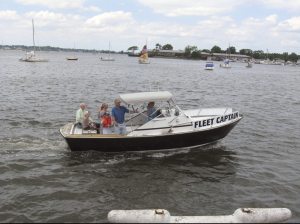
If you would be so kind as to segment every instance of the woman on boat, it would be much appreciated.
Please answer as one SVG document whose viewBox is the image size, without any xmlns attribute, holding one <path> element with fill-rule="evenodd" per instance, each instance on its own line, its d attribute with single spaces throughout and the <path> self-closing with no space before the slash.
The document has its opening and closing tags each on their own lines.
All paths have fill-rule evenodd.
<svg viewBox="0 0 300 224">
<path fill-rule="evenodd" d="M 96 128 L 96 124 L 95 124 L 90 116 L 90 112 L 88 111 L 84 111 L 84 113 L 82 123 L 82 129 L 85 130 L 95 130 Z"/>
<path fill-rule="evenodd" d="M 107 103 L 103 103 L 100 108 L 99 115 L 98 113 L 98 117 L 100 121 L 100 133 L 103 134 L 110 134 L 112 133 L 111 128 L 112 124 L 112 120 L 110 115 L 108 111 L 107 112 L 108 106 L 108 104 Z"/>
</svg>

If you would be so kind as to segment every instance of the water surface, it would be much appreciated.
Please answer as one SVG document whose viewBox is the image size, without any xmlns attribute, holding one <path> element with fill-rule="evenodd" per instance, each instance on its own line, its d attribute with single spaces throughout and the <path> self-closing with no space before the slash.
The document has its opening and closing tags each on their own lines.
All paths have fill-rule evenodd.
<svg viewBox="0 0 300 224">
<path fill-rule="evenodd" d="M 300 124 L 299 120 L 300 108 L 300 67 L 285 66 L 255 65 L 250 69 L 241 63 L 233 63 L 231 69 L 218 68 L 218 62 L 214 71 L 204 71 L 205 62 L 185 60 L 151 58 L 151 64 L 141 65 L 137 63 L 137 58 L 124 55 L 115 55 L 115 62 L 105 62 L 100 60 L 101 55 L 85 53 L 78 53 L 79 61 L 69 61 L 65 59 L 70 54 L 59 52 L 40 52 L 41 56 L 49 59 L 49 63 L 26 63 L 17 61 L 24 53 L 20 51 L 1 51 L 0 52 L 0 119 L 2 130 L 0 134 L 0 222 L 107 222 L 107 213 L 113 209 L 138 209 L 161 208 L 167 209 L 173 215 L 230 215 L 239 207 L 286 207 L 292 211 L 294 217 L 288 222 L 300 222 L 300 150 Z M 123 153 L 113 154 L 94 152 L 71 152 L 58 130 L 62 125 L 75 119 L 75 112 L 81 102 L 86 102 L 95 120 L 99 105 L 105 101 L 111 106 L 115 97 L 120 93 L 155 90 L 171 91 L 181 109 L 190 109 L 200 107 L 232 107 L 240 111 L 244 118 L 223 141 L 215 145 L 201 148 L 148 153 Z"/>
</svg>

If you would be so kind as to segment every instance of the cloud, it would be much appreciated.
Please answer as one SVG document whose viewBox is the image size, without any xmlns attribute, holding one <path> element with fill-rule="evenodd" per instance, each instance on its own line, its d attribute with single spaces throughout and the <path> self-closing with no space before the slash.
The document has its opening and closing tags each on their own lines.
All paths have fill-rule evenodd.
<svg viewBox="0 0 300 224">
<path fill-rule="evenodd" d="M 124 31 L 128 29 L 135 24 L 135 20 L 133 18 L 131 12 L 115 11 L 113 12 L 106 12 L 92 17 L 86 20 L 85 23 L 86 26 L 91 29 L 99 29 L 120 32 Z"/>
<path fill-rule="evenodd" d="M 289 19 L 283 21 L 278 24 L 278 29 L 282 31 L 299 32 L 300 30 L 300 17 L 293 17 Z"/>
<path fill-rule="evenodd" d="M 86 0 L 17 0 L 18 3 L 25 5 L 39 5 L 44 6 L 51 9 L 60 8 L 60 9 L 67 8 L 82 8 L 85 1 Z"/>
<path fill-rule="evenodd" d="M 3 20 L 15 20 L 19 19 L 19 16 L 18 16 L 16 11 L 10 10 L 2 10 L 4 11 L 0 11 L 0 19 Z"/>
<path fill-rule="evenodd" d="M 262 3 L 268 8 L 273 8 L 286 9 L 291 11 L 295 11 L 300 10 L 300 1 L 298 0 L 261 0 Z"/>
<path fill-rule="evenodd" d="M 236 6 L 240 5 L 243 1 L 227 0 L 209 1 L 189 0 L 150 0 L 152 1 L 146 0 L 137 0 L 142 4 L 154 10 L 154 12 L 166 15 L 167 16 L 208 16 L 233 11 Z"/>
<path fill-rule="evenodd" d="M 83 7 L 82 10 L 85 11 L 95 12 L 98 13 L 103 11 L 103 10 L 96 6 L 86 6 L 88 7 Z"/>
<path fill-rule="evenodd" d="M 58 29 L 62 27 L 68 28 L 77 27 L 79 26 L 83 18 L 77 15 L 71 14 L 66 14 L 58 13 L 47 11 L 30 11 L 32 12 L 25 13 L 24 16 L 24 21 L 27 21 L 28 27 L 30 22 L 30 25 L 32 17 L 35 21 L 36 26 L 40 27 L 44 27 L 51 30 L 56 29 Z"/>
</svg>

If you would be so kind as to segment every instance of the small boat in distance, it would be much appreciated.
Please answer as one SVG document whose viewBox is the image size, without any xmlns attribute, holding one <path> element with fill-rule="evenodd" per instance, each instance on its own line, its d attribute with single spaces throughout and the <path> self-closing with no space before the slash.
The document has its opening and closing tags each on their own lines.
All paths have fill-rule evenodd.
<svg viewBox="0 0 300 224">
<path fill-rule="evenodd" d="M 111 58 L 110 51 L 110 43 L 109 41 L 109 46 L 108 57 L 102 57 L 100 58 L 102 62 L 103 61 L 115 61 L 115 60 L 112 56 Z"/>
<path fill-rule="evenodd" d="M 33 36 L 33 51 L 27 52 L 26 53 L 24 57 L 19 59 L 19 61 L 26 62 L 48 62 L 48 60 L 47 59 L 43 59 L 38 57 L 37 56 L 35 52 L 35 37 L 34 26 L 34 22 L 32 18 L 32 22 Z"/>
<path fill-rule="evenodd" d="M 68 57 L 65 59 L 69 60 L 76 61 L 78 60 L 78 57 L 77 57 L 73 56 L 75 57 Z"/>
<path fill-rule="evenodd" d="M 220 63 L 220 67 L 223 68 L 231 68 L 230 62 L 229 59 L 225 59 L 221 65 Z"/>
<path fill-rule="evenodd" d="M 141 92 L 120 94 L 119 98 L 126 106 L 134 111 L 126 115 L 125 119 L 126 129 L 126 135 L 120 135 L 115 133 L 111 134 L 97 134 L 97 130 L 84 130 L 75 123 L 68 123 L 60 128 L 60 132 L 63 137 L 72 151 L 85 151 L 92 150 L 106 152 L 148 151 L 198 147 L 204 145 L 214 143 L 226 137 L 229 133 L 242 118 L 239 112 L 228 107 L 220 108 L 201 108 L 182 110 L 175 102 L 171 93 L 167 91 L 160 91 L 156 92 Z M 155 102 L 155 110 L 150 116 L 146 108 L 148 102 Z"/>
<path fill-rule="evenodd" d="M 251 62 L 247 62 L 246 68 L 252 68 L 252 63 Z"/>
<path fill-rule="evenodd" d="M 224 59 L 222 64 L 220 64 L 220 67 L 223 68 L 231 68 L 230 61 L 232 61 L 232 59 L 230 59 L 230 43 L 229 46 L 226 51 L 226 58 Z"/>
<path fill-rule="evenodd" d="M 214 63 L 211 61 L 207 61 L 205 65 L 205 70 L 214 70 Z"/>
<path fill-rule="evenodd" d="M 141 64 L 150 64 L 150 62 L 148 58 L 148 56 L 147 45 L 144 45 L 143 50 L 142 48 L 141 55 L 140 54 L 139 58 L 138 62 Z"/>
<path fill-rule="evenodd" d="M 78 60 L 78 56 L 77 58 L 74 54 L 73 56 L 66 57 L 67 60 L 76 61 Z M 73 51 L 75 51 L 75 42 L 74 45 Z"/>
</svg>

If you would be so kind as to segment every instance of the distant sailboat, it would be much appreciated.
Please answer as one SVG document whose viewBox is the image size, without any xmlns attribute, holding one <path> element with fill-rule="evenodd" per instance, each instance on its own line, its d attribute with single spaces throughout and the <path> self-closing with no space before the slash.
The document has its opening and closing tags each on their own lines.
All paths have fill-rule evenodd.
<svg viewBox="0 0 300 224">
<path fill-rule="evenodd" d="M 32 22 L 33 36 L 33 49 L 34 47 L 33 51 L 29 52 L 26 52 L 25 57 L 24 57 L 18 60 L 25 62 L 48 62 L 48 60 L 46 59 L 39 58 L 36 56 L 35 49 L 35 37 L 34 26 L 34 22 L 32 18 Z"/>
<path fill-rule="evenodd" d="M 108 51 L 109 56 L 107 57 L 101 57 L 100 59 L 103 61 L 115 61 L 115 60 L 112 56 L 111 58 L 110 51 L 110 41 L 109 43 L 109 53 Z"/>
<path fill-rule="evenodd" d="M 220 64 L 220 67 L 223 68 L 231 68 L 230 62 L 229 58 L 230 58 L 230 44 L 229 46 L 226 53 L 226 57 L 224 61 L 223 60 L 223 64 Z M 228 55 L 228 50 L 229 52 L 229 57 Z"/>
<path fill-rule="evenodd" d="M 231 68 L 230 62 L 228 58 L 226 58 L 223 62 L 223 64 L 220 64 L 220 67 L 225 68 Z"/>
<path fill-rule="evenodd" d="M 150 62 L 148 58 L 148 56 L 147 45 L 144 45 L 143 50 L 142 48 L 141 54 L 138 61 L 139 61 L 140 64 L 150 64 Z"/>
<path fill-rule="evenodd" d="M 73 56 L 70 56 L 65 59 L 69 60 L 76 61 L 78 60 L 78 56 L 77 58 L 74 54 Z M 74 46 L 73 51 L 75 51 L 75 43 Z"/>
<path fill-rule="evenodd" d="M 249 61 L 248 60 L 246 67 L 247 68 L 252 68 L 252 63 Z"/>
</svg>

